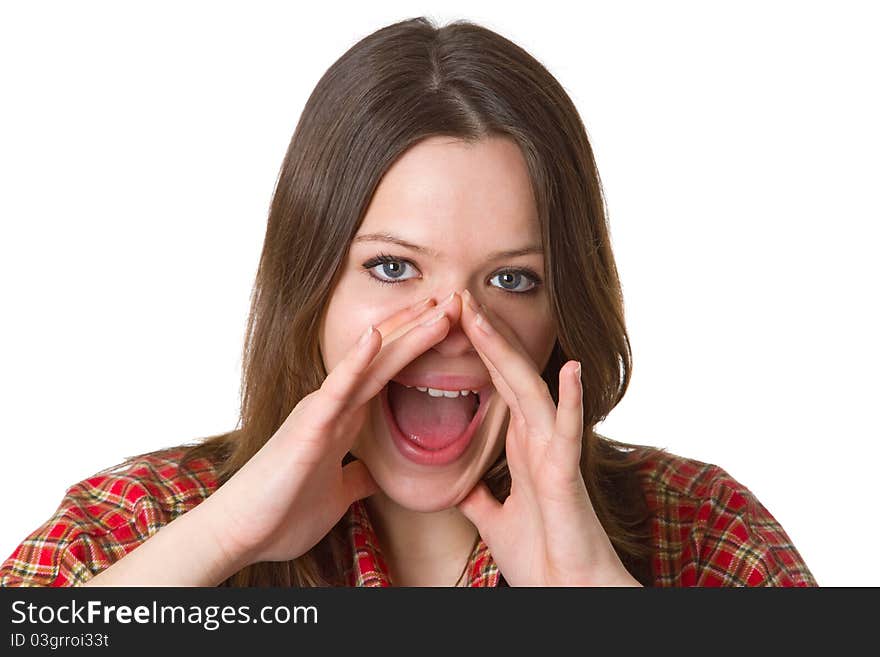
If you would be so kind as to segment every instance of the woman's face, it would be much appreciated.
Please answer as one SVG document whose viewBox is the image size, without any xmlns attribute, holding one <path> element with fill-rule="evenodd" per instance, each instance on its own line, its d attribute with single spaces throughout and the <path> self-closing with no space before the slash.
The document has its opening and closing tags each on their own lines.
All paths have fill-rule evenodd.
<svg viewBox="0 0 880 657">
<path fill-rule="evenodd" d="M 540 226 L 526 165 L 518 147 L 511 139 L 489 138 L 472 145 L 447 137 L 433 137 L 418 143 L 402 155 L 383 177 L 373 197 L 356 237 L 384 233 L 421 247 L 420 251 L 377 239 L 353 240 L 321 324 L 320 345 L 326 371 L 331 372 L 370 324 L 376 325 L 395 312 L 429 295 L 440 301 L 455 291 L 469 290 L 477 302 L 486 304 L 507 323 L 542 372 L 551 354 L 556 338 L 545 286 Z M 496 391 L 487 402 L 486 413 L 463 452 L 452 460 L 430 464 L 406 456 L 393 438 L 380 395 L 370 401 L 368 419 L 350 451 L 365 463 L 382 491 L 402 507 L 418 511 L 436 511 L 454 506 L 471 490 L 502 451 L 509 416 L 507 405 Z M 418 356 L 396 376 L 419 386 L 427 374 L 466 375 L 491 386 L 489 373 L 461 326 L 457 313 L 445 338 Z M 411 397 L 410 423 L 434 413 L 433 405 L 444 401 Z M 492 260 L 491 253 L 537 246 L 537 252 Z M 376 256 L 387 254 L 394 259 L 375 264 Z M 538 280 L 524 273 L 523 269 L 534 271 Z M 406 395 L 427 395 L 412 389 Z"/>
</svg>

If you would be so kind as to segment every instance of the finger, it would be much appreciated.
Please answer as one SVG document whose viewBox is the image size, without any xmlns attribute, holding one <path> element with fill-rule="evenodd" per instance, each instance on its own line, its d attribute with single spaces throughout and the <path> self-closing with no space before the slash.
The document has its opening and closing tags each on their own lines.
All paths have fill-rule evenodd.
<svg viewBox="0 0 880 657">
<path fill-rule="evenodd" d="M 560 471 L 569 473 L 573 476 L 580 475 L 580 463 L 583 435 L 583 392 L 580 365 L 577 361 L 569 361 L 559 371 L 559 400 L 553 434 L 549 448 L 550 457 Z"/>
<path fill-rule="evenodd" d="M 481 356 L 488 360 L 487 367 L 491 365 L 507 385 L 515 398 L 515 403 L 522 415 L 528 418 L 530 426 L 545 430 L 548 437 L 554 425 L 556 409 L 548 388 L 534 362 L 516 338 L 512 330 L 496 315 L 482 305 L 478 311 L 467 289 L 463 295 L 462 326 Z"/>
<path fill-rule="evenodd" d="M 499 514 L 501 513 L 502 505 L 492 494 L 487 485 L 481 479 L 462 501 L 458 503 L 457 507 L 468 520 L 475 525 L 480 535 L 487 543 L 493 541 L 494 528 L 497 523 Z"/>
<path fill-rule="evenodd" d="M 400 334 L 383 343 L 381 350 L 363 371 L 358 373 L 356 384 L 350 389 L 348 408 L 358 408 L 380 393 L 392 378 L 417 357 L 445 338 L 451 325 L 447 315 L 455 312 L 455 304 L 460 303 L 460 297 L 455 293 L 451 300 L 427 311 L 420 317 L 421 322 L 414 322 L 405 330 L 401 329 Z"/>
<path fill-rule="evenodd" d="M 357 500 L 370 496 L 378 491 L 378 486 L 364 463 L 358 459 L 349 463 L 342 468 L 343 481 L 343 485 L 345 492 L 345 496 L 349 504 Z"/>
<path fill-rule="evenodd" d="M 502 376 L 494 366 L 488 357 L 475 347 L 475 351 L 483 362 L 490 375 L 493 385 L 507 405 L 510 411 L 512 421 L 525 421 L 515 395 Z"/>
<path fill-rule="evenodd" d="M 518 402 L 514 393 L 501 374 L 495 367 L 487 356 L 471 340 L 476 352 L 483 362 L 489 373 L 495 388 L 504 400 L 510 411 L 511 417 L 511 421 L 524 423 L 525 419 L 522 413 Z M 466 334 L 470 337 L 470 334 L 465 326 L 465 320 L 464 315 L 467 310 L 473 311 L 473 306 L 474 300 L 466 288 L 462 295 L 462 315 L 461 322 Z"/>
<path fill-rule="evenodd" d="M 478 304 L 469 291 L 465 289 L 462 294 L 462 302 L 463 308 L 466 304 L 469 309 L 473 311 L 473 314 L 478 313 L 488 317 L 492 328 L 501 334 L 508 343 L 516 350 L 537 370 L 538 365 L 531 357 L 511 327 L 496 313 L 484 304 Z"/>
<path fill-rule="evenodd" d="M 331 427 L 347 408 L 357 408 L 377 394 L 386 383 L 382 383 L 375 391 L 375 385 L 370 386 L 366 373 L 377 356 L 408 333 L 404 332 L 395 340 L 389 338 L 387 347 L 381 333 L 371 325 L 364 334 L 327 376 L 319 389 L 319 395 L 323 403 L 316 405 L 313 416 L 316 429 L 321 430 Z M 417 322 L 408 323 L 410 333 L 416 328 L 416 347 L 413 346 L 413 339 L 405 344 L 411 348 L 415 348 L 419 345 L 418 338 L 424 340 L 438 335 L 438 326 L 448 322 L 441 321 L 429 327 L 424 328 Z M 439 309 L 429 307 L 419 316 L 422 321 L 437 314 Z M 422 350 L 429 348 L 434 343 L 426 343 Z M 389 374 L 390 379 L 399 369 Z M 422 352 L 413 353 L 412 358 Z M 373 393 L 368 396 L 363 396 L 369 392 Z M 400 328 L 394 333 L 401 333 Z"/>
<path fill-rule="evenodd" d="M 423 310 L 414 316 L 399 324 L 392 330 L 388 332 L 382 332 L 383 338 L 383 344 L 388 344 L 425 321 L 425 319 L 434 315 L 434 307 L 438 310 L 443 309 L 451 310 L 452 301 L 461 298 L 454 292 L 444 299 L 438 304 L 431 299 L 433 305 L 424 306 Z"/>
<path fill-rule="evenodd" d="M 387 341 L 387 336 L 398 330 L 402 327 L 411 325 L 416 320 L 427 310 L 436 305 L 436 300 L 431 297 L 427 297 L 420 301 L 398 311 L 376 325 L 377 330 L 383 335 L 383 342 Z"/>
</svg>

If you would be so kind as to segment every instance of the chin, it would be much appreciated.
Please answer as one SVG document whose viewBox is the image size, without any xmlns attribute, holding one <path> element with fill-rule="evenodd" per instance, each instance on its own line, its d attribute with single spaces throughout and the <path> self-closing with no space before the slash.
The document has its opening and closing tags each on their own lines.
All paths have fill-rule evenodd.
<svg viewBox="0 0 880 657">
<path fill-rule="evenodd" d="M 473 483 L 444 481 L 440 478 L 430 481 L 420 480 L 415 478 L 396 476 L 392 473 L 384 473 L 385 477 L 378 475 L 376 481 L 382 492 L 396 504 L 406 509 L 417 512 L 428 513 L 445 510 L 454 507 L 467 495 L 476 483 L 478 477 L 472 475 Z"/>
</svg>

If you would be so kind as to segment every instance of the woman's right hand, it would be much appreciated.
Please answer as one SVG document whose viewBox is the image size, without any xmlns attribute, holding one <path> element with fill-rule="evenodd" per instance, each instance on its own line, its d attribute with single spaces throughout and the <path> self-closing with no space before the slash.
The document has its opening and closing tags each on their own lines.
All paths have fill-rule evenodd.
<svg viewBox="0 0 880 657">
<path fill-rule="evenodd" d="M 378 488 L 365 465 L 359 459 L 342 467 L 342 459 L 353 445 L 367 417 L 367 402 L 379 394 L 388 381 L 419 355 L 444 338 L 449 328 L 449 314 L 460 312 L 460 296 L 456 293 L 438 307 L 432 299 L 395 313 L 374 328 L 364 344 L 356 344 L 327 376 L 320 388 L 304 397 L 260 450 L 225 483 L 200 505 L 202 514 L 207 512 L 214 535 L 230 562 L 246 565 L 262 561 L 287 561 L 302 555 L 320 541 L 341 518 L 352 502 L 373 494 Z M 442 314 L 444 318 L 428 326 L 423 322 Z"/>
</svg>

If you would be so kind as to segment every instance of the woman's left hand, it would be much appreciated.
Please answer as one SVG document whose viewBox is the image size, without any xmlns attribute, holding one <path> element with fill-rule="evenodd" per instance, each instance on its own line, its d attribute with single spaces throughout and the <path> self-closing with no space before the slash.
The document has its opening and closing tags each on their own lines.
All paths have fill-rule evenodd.
<svg viewBox="0 0 880 657">
<path fill-rule="evenodd" d="M 512 586 L 640 586 L 623 566 L 593 509 L 580 468 L 583 427 L 583 395 L 579 364 L 575 361 L 568 361 L 559 372 L 559 407 L 555 405 L 546 384 L 510 328 L 498 316 L 482 306 L 476 308 L 473 298 L 466 290 L 462 296 L 462 326 L 489 371 L 496 389 L 511 410 L 506 439 L 506 455 L 512 483 L 510 493 L 503 504 L 498 502 L 482 480 L 458 505 L 459 510 L 475 525 L 507 582 Z"/>
</svg>

